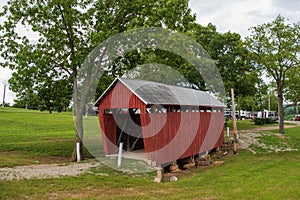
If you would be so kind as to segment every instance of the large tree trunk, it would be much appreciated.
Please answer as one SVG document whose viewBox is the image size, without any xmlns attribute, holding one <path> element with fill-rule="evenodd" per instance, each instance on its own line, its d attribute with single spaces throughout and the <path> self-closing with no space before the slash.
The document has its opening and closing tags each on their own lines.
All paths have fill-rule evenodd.
<svg viewBox="0 0 300 200">
<path fill-rule="evenodd" d="M 75 77 L 73 77 L 73 96 L 74 106 L 75 122 L 76 134 L 74 148 L 72 155 L 72 161 L 79 161 L 84 160 L 83 151 L 83 142 L 82 144 L 83 136 L 83 124 L 82 113 L 83 113 L 81 108 L 80 103 L 78 96 L 79 96 L 78 93 L 77 78 Z M 77 143 L 80 143 L 80 158 L 77 157 Z"/>
<path fill-rule="evenodd" d="M 279 83 L 278 85 L 277 83 L 278 102 L 278 106 L 279 118 L 279 133 L 284 134 L 284 114 L 283 101 L 283 97 L 282 88 Z"/>
</svg>

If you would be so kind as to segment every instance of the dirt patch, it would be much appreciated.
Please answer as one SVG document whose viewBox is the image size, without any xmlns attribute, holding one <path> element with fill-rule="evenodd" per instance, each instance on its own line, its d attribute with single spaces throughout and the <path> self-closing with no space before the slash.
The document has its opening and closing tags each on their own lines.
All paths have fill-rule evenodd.
<svg viewBox="0 0 300 200">
<path fill-rule="evenodd" d="M 284 141 L 282 142 L 281 146 L 273 145 L 267 145 L 260 141 L 260 138 L 262 135 L 267 136 L 271 134 L 267 131 L 279 129 L 278 128 L 278 126 L 271 126 L 269 127 L 260 127 L 255 129 L 249 130 L 240 131 L 239 134 L 239 141 L 238 145 L 239 149 L 245 149 L 253 153 L 253 154 L 257 154 L 254 150 L 250 148 L 250 145 L 255 145 L 253 146 L 259 147 L 268 151 L 269 152 L 291 151 L 297 150 L 298 149 L 293 149 L 287 145 Z M 286 136 L 279 133 L 277 134 L 276 134 L 279 138 L 283 140 L 287 138 Z M 290 126 L 285 126 L 285 128 L 291 128 L 296 127 L 292 125 L 288 125 Z"/>
<path fill-rule="evenodd" d="M 279 126 L 278 125 L 276 126 L 267 126 L 259 127 L 254 129 L 248 130 L 238 131 L 242 133 L 243 132 L 254 132 L 258 133 L 256 132 L 261 132 L 273 130 L 277 130 L 275 129 L 279 130 Z M 284 128 L 292 128 L 296 126 L 296 124 L 294 125 L 285 125 Z"/>
<path fill-rule="evenodd" d="M 48 157 L 40 156 L 42 157 L 37 157 L 35 162 L 38 162 L 42 164 L 49 163 L 67 163 L 71 162 L 71 158 L 70 156 L 66 157 L 58 156 L 46 156 Z"/>
<path fill-rule="evenodd" d="M 66 163 L 71 162 L 71 158 L 68 156 L 69 157 L 59 156 L 38 156 L 24 153 L 16 151 L 8 151 L 4 152 L 0 152 L 0 167 L 9 167 L 21 165 L 43 164 L 60 163 Z"/>
<path fill-rule="evenodd" d="M 11 168 L 5 167 L 7 168 L 0 168 L 0 180 L 13 180 L 28 179 L 35 178 L 39 179 L 44 178 L 54 177 L 71 176 L 75 176 L 81 174 L 85 172 L 90 168 L 92 167 L 96 167 L 100 165 L 100 163 L 94 162 L 90 163 L 72 163 L 68 165 L 62 166 L 64 165 L 54 164 L 41 164 L 37 165 L 19 166 Z"/>
<path fill-rule="evenodd" d="M 253 144 L 258 145 L 259 143 L 259 137 L 262 135 L 256 132 L 249 132 L 251 131 L 247 132 L 245 131 L 241 134 L 239 134 L 239 143 L 238 145 L 239 149 L 249 149 L 249 146 Z"/>
<path fill-rule="evenodd" d="M 283 139 L 288 138 L 286 136 L 279 133 L 275 135 L 279 137 L 277 138 Z"/>
</svg>

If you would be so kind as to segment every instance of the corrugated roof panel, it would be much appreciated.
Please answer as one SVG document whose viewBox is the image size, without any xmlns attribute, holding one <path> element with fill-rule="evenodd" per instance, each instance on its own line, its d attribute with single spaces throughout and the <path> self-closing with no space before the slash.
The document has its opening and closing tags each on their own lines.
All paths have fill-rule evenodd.
<svg viewBox="0 0 300 200">
<path fill-rule="evenodd" d="M 193 89 L 176 86 L 168 85 L 160 83 L 153 82 L 141 80 L 132 80 L 121 78 L 117 78 L 125 85 L 137 96 L 146 104 L 158 104 L 165 105 L 163 104 L 174 105 L 188 105 L 197 106 L 222 107 L 226 107 L 225 105 L 216 99 L 212 96 L 202 91 Z"/>
</svg>

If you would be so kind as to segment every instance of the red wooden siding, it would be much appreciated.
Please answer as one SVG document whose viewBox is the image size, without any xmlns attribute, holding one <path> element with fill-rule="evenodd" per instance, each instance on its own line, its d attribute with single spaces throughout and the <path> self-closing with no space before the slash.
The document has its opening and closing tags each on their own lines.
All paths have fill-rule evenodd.
<svg viewBox="0 0 300 200">
<path fill-rule="evenodd" d="M 99 112 L 100 124 L 102 131 L 102 136 L 104 148 L 105 155 L 111 154 L 115 153 L 116 149 L 116 124 L 114 116 L 111 114 L 104 114 L 104 109 L 117 108 L 140 108 L 140 110 L 144 112 L 146 108 L 145 104 L 134 94 L 126 87 L 120 82 L 117 82 L 115 86 L 107 93 L 99 105 Z"/>
<path fill-rule="evenodd" d="M 101 100 L 100 106 L 102 109 L 117 108 L 140 108 L 144 106 L 145 104 L 135 95 L 126 87 L 120 82 L 117 82 L 115 86 L 108 92 L 102 101 Z"/>
<path fill-rule="evenodd" d="M 107 155 L 115 153 L 116 149 L 116 123 L 112 114 L 100 114 L 99 112 L 100 124 L 102 132 L 102 138 L 104 149 L 105 155 Z"/>
<path fill-rule="evenodd" d="M 145 150 L 149 160 L 153 160 L 157 162 L 157 164 L 161 164 L 177 160 L 177 159 L 192 156 L 204 151 L 209 150 L 221 145 L 223 142 L 223 113 L 211 113 L 205 112 L 201 113 L 197 112 L 183 112 L 181 113 L 159 113 L 145 114 L 141 117 L 142 121 Z M 155 130 L 158 125 L 164 127 L 160 131 Z"/>
</svg>

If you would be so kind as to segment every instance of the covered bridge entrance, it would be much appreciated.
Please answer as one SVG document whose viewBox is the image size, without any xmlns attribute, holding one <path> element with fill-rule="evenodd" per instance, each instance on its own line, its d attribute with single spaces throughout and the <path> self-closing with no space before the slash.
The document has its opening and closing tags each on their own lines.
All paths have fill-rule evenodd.
<svg viewBox="0 0 300 200">
<path fill-rule="evenodd" d="M 104 146 L 105 155 L 115 154 L 119 143 L 123 142 L 124 146 L 123 150 L 132 151 L 144 149 L 147 159 L 152 161 L 159 165 L 196 155 L 202 152 L 208 151 L 222 145 L 224 137 L 223 131 L 224 121 L 224 109 L 225 105 L 220 102 L 210 95 L 202 91 L 174 86 L 153 82 L 138 80 L 130 80 L 121 78 L 117 78 L 98 99 L 95 104 L 99 109 L 99 116 Z"/>
</svg>

